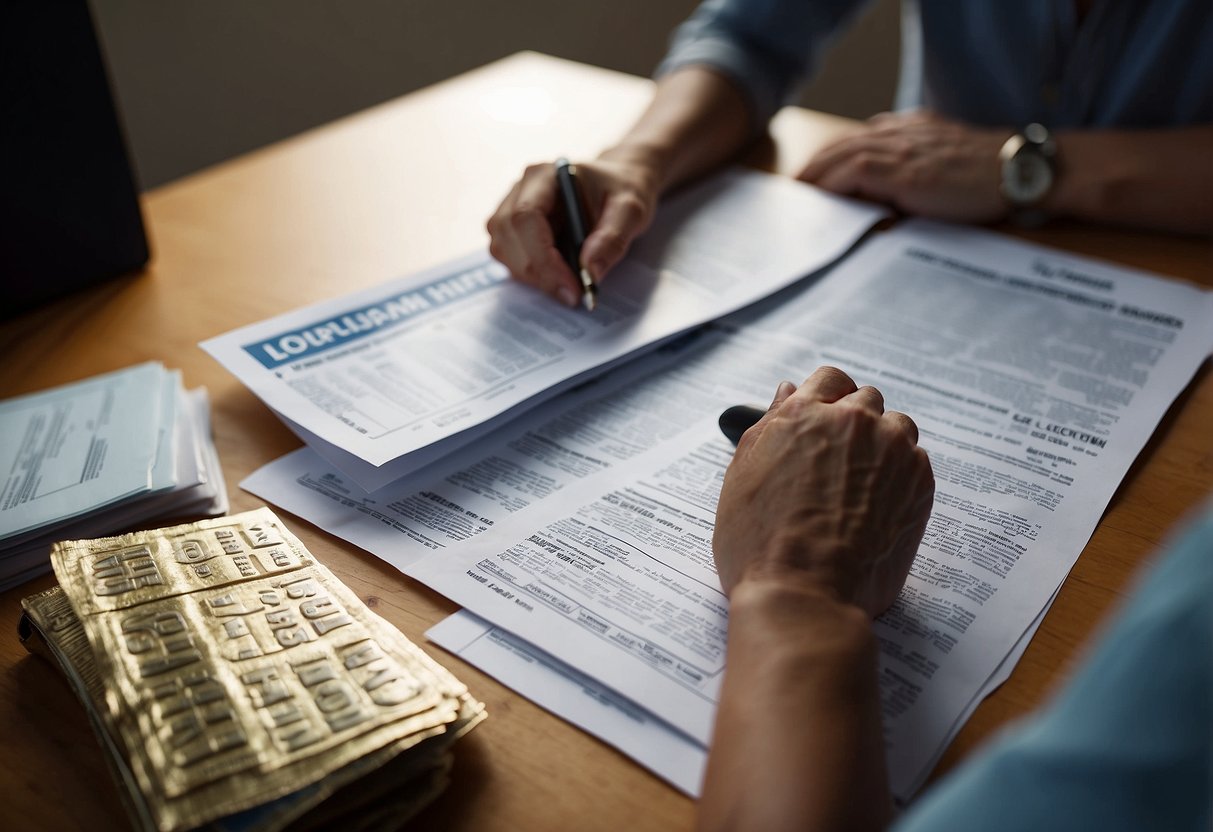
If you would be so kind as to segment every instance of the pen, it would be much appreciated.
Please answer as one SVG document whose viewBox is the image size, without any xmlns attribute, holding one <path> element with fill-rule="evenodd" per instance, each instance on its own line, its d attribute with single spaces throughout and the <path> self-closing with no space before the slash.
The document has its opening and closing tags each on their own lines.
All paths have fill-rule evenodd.
<svg viewBox="0 0 1213 832">
<path fill-rule="evenodd" d="M 556 162 L 556 174 L 561 200 L 564 206 L 566 217 L 565 230 L 561 247 L 562 254 L 569 267 L 580 279 L 582 287 L 582 303 L 589 312 L 596 308 L 598 290 L 588 270 L 582 266 L 580 258 L 582 247 L 588 234 L 588 223 L 576 178 L 576 167 L 565 158 L 559 158 Z"/>
<path fill-rule="evenodd" d="M 718 422 L 721 430 L 728 439 L 736 446 L 744 432 L 762 418 L 766 411 L 762 408 L 746 405 L 738 405 L 727 408 L 721 414 Z"/>
</svg>

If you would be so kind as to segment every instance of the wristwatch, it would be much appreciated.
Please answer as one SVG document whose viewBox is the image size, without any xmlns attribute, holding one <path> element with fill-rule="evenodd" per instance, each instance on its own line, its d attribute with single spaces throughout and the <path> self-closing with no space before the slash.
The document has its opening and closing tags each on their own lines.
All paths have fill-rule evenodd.
<svg viewBox="0 0 1213 832">
<path fill-rule="evenodd" d="M 999 155 L 1001 167 L 1001 192 L 1013 208 L 1012 217 L 1018 220 L 1038 221 L 1044 217 L 1039 212 L 1031 210 L 1041 202 L 1052 188 L 1057 174 L 1056 155 L 1056 143 L 1046 128 L 1038 123 L 1030 123 L 1020 132 L 1010 137 L 1001 148 Z"/>
</svg>

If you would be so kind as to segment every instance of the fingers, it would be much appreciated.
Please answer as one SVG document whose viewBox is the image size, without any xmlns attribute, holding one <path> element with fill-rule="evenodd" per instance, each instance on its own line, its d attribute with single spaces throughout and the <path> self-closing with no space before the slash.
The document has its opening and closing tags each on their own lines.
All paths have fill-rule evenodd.
<svg viewBox="0 0 1213 832">
<path fill-rule="evenodd" d="M 491 236 L 490 253 L 507 267 L 515 279 L 549 294 L 567 305 L 576 306 L 580 297 L 580 283 L 567 266 L 555 246 L 555 235 L 549 218 L 556 207 L 557 197 L 554 169 L 551 164 L 531 165 L 488 221 L 488 229 Z"/>
<path fill-rule="evenodd" d="M 897 185 L 902 162 L 894 155 L 882 152 L 862 151 L 843 159 L 825 171 L 815 180 L 809 180 L 820 188 L 842 195 L 855 196 L 884 201 L 893 201 L 899 193 Z"/>
<path fill-rule="evenodd" d="M 765 429 L 782 405 L 797 389 L 795 385 L 786 380 L 780 382 L 771 403 L 759 420 L 746 429 L 738 442 L 738 453 L 747 453 L 749 449 Z"/>
<path fill-rule="evenodd" d="M 880 113 L 870 118 L 863 129 L 845 136 L 820 149 L 798 177 L 803 180 L 826 187 L 823 183 L 828 173 L 846 165 L 856 168 L 872 167 L 871 173 L 884 172 L 883 165 L 887 163 L 897 166 L 909 161 L 915 151 L 916 142 L 922 138 L 938 140 L 938 135 L 949 123 L 930 110 L 916 110 L 911 112 Z"/>
<path fill-rule="evenodd" d="M 933 111 L 926 109 L 911 110 L 895 112 L 884 112 L 878 113 L 868 119 L 867 123 L 874 127 L 883 128 L 934 122 L 940 120 L 938 115 Z"/>
<path fill-rule="evenodd" d="M 856 405 L 879 415 L 884 413 L 884 398 L 878 389 L 869 385 L 865 385 L 840 400 Z"/>
<path fill-rule="evenodd" d="M 850 135 L 827 145 L 816 153 L 798 176 L 800 180 L 814 184 L 818 183 L 823 174 L 848 153 L 848 149 L 858 137 L 854 135 Z"/>
<path fill-rule="evenodd" d="M 871 385 L 857 386 L 850 376 L 838 368 L 824 366 L 817 369 L 798 389 L 788 382 L 781 383 L 769 412 L 773 411 L 778 405 L 794 394 L 823 403 L 843 403 L 859 407 L 881 416 L 884 421 L 909 439 L 911 444 L 918 444 L 919 432 L 913 420 L 905 414 L 897 411 L 886 411 L 883 394 Z"/>
<path fill-rule="evenodd" d="M 917 444 L 919 437 L 919 431 L 913 420 L 906 414 L 896 411 L 885 412 L 883 394 L 876 388 L 866 384 L 855 391 L 839 399 L 839 403 L 847 403 L 858 406 L 881 416 L 887 425 L 891 426 L 894 430 L 903 434 L 909 439 L 911 444 Z"/>
<path fill-rule="evenodd" d="M 893 203 L 900 194 L 904 175 L 913 152 L 911 144 L 897 132 L 885 132 L 884 128 L 874 127 L 863 133 L 845 138 L 823 149 L 812 159 L 799 178 L 831 192 Z"/>
<path fill-rule="evenodd" d="M 857 138 L 814 158 L 800 178 L 826 190 L 843 195 L 859 197 L 896 204 L 905 197 L 906 188 L 911 184 L 913 166 L 912 159 L 913 151 L 901 135 L 882 138 L 869 135 Z"/>
<path fill-rule="evenodd" d="M 1005 137 L 1001 131 L 955 123 L 928 111 L 902 114 L 884 114 L 874 117 L 860 130 L 824 148 L 808 164 L 799 178 L 831 192 L 883 202 L 905 212 L 954 221 L 987 221 L 1001 218 L 1008 211 L 998 186 L 997 153 Z"/>
<path fill-rule="evenodd" d="M 883 113 L 871 118 L 863 131 L 845 137 L 825 147 L 812 158 L 798 178 L 836 193 L 894 202 L 906 185 L 906 173 L 917 152 L 916 136 L 924 130 L 932 130 L 937 118 L 925 110 L 912 113 Z"/>
<path fill-rule="evenodd" d="M 884 414 L 883 418 L 888 422 L 894 425 L 896 429 L 907 435 L 912 444 L 917 444 L 919 437 L 919 432 L 915 423 L 910 417 L 903 413 L 896 411 L 889 411 Z"/>
<path fill-rule="evenodd" d="M 867 124 L 876 127 L 893 123 L 897 123 L 901 120 L 902 116 L 895 112 L 887 111 L 883 111 L 875 114 L 867 119 Z"/>
<path fill-rule="evenodd" d="M 795 384 L 785 380 L 779 383 L 774 397 L 768 409 L 768 412 L 775 410 L 790 396 L 798 389 Z"/>
<path fill-rule="evenodd" d="M 814 371 L 798 389 L 794 395 L 810 400 L 827 403 L 832 403 L 856 391 L 857 387 L 852 379 L 844 371 L 828 366 L 823 366 Z"/>
<path fill-rule="evenodd" d="M 824 147 L 812 159 L 798 178 L 814 184 L 820 184 L 829 172 L 858 158 L 895 162 L 907 152 L 909 145 L 897 131 L 886 128 L 869 127 L 860 132 L 846 136 Z"/>
<path fill-rule="evenodd" d="M 652 218 L 651 211 L 640 197 L 629 191 L 607 193 L 603 198 L 601 212 L 597 223 L 582 247 L 582 262 L 596 282 L 623 258 L 633 240 L 647 228 Z"/>
</svg>

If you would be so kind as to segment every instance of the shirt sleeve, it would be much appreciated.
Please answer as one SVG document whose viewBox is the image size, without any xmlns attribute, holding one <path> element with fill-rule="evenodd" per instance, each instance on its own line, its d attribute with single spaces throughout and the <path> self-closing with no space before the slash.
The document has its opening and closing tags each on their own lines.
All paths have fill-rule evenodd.
<svg viewBox="0 0 1213 832">
<path fill-rule="evenodd" d="M 810 74 L 828 43 L 866 4 L 866 0 L 705 0 L 689 18 L 674 31 L 669 51 L 654 74 L 659 77 L 681 67 L 698 64 L 710 66 L 737 85 L 746 99 L 750 111 L 752 132 L 760 133 L 777 110 L 791 99 L 799 84 Z"/>
<path fill-rule="evenodd" d="M 1150 829 L 1213 830 L 1213 512 L 1208 513 L 1176 544 L 1153 571 L 1058 699 L 1041 715 L 1008 732 L 990 748 L 962 766 L 913 804 L 895 827 L 896 832 L 965 829 L 1000 830 L 1049 829 L 1116 831 Z"/>
</svg>

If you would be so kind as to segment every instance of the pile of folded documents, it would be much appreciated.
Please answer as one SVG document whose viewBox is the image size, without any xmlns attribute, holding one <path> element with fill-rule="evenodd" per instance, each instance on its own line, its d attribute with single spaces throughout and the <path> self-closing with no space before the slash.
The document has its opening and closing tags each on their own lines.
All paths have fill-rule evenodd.
<svg viewBox="0 0 1213 832">
<path fill-rule="evenodd" d="M 89 714 L 135 828 L 142 830 L 228 829 L 232 830 L 365 829 L 398 824 L 439 792 L 447 782 L 451 744 L 484 718 L 484 706 L 469 696 L 464 686 L 368 607 L 314 558 L 267 508 L 155 531 L 55 544 L 51 555 L 59 586 L 23 600 L 22 638 L 27 647 L 57 663 Z"/>
<path fill-rule="evenodd" d="M 228 510 L 227 493 L 211 436 L 208 399 L 204 389 L 184 390 L 181 373 L 150 362 L 0 403 L 0 591 L 49 571 L 48 548 L 56 540 L 114 533 L 152 522 L 222 514 Z"/>
<path fill-rule="evenodd" d="M 508 278 L 507 269 L 483 251 L 398 279 L 254 323 L 204 341 L 201 346 L 258 396 L 307 444 L 366 491 L 374 491 L 441 460 L 556 395 L 689 330 L 761 300 L 834 261 L 888 211 L 828 195 L 782 177 L 737 170 L 685 190 L 663 204 L 661 217 L 612 273 L 610 290 L 593 313 L 540 302 L 534 291 Z M 765 229 L 761 246 L 751 241 L 753 227 Z"/>
</svg>

